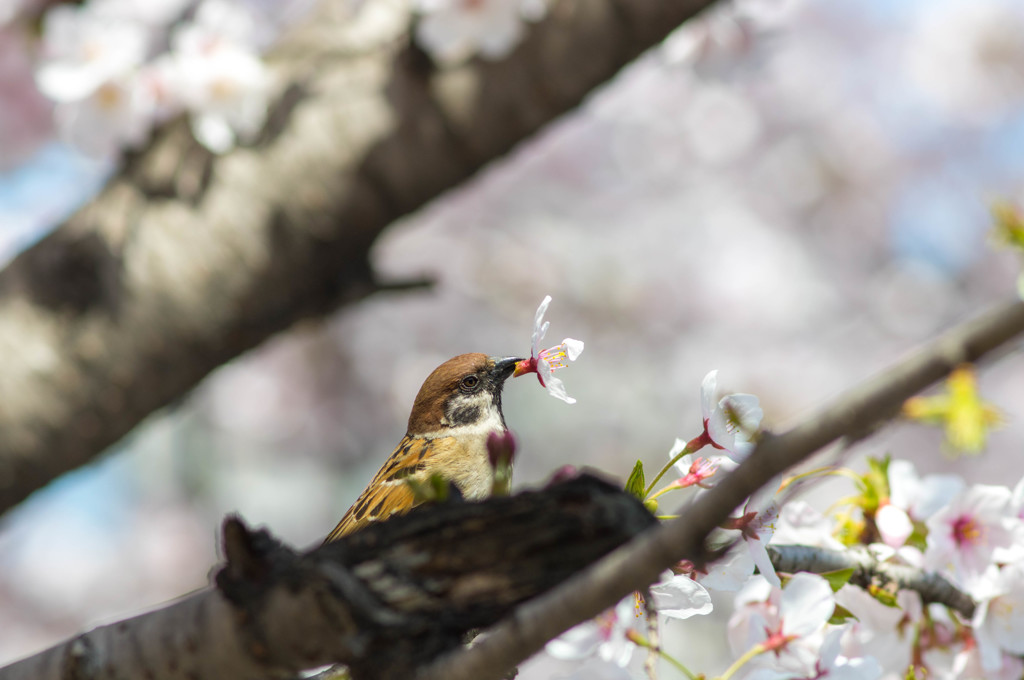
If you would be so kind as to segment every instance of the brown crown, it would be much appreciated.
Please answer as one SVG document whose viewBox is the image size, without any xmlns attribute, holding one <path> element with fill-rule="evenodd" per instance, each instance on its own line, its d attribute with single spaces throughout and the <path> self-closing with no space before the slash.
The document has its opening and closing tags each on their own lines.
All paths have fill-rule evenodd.
<svg viewBox="0 0 1024 680">
<path fill-rule="evenodd" d="M 410 416 L 408 426 L 408 435 L 436 431 L 441 428 L 441 420 L 444 415 L 445 403 L 452 394 L 458 392 L 460 380 L 470 374 L 477 374 L 482 380 L 493 365 L 490 358 L 483 353 L 470 353 L 457 356 L 440 365 L 426 378 L 417 395 Z"/>
</svg>

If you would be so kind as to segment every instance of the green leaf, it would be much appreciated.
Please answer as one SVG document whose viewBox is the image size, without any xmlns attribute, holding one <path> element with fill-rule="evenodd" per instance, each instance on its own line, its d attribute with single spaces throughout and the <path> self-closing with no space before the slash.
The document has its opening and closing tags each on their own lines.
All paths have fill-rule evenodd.
<svg viewBox="0 0 1024 680">
<path fill-rule="evenodd" d="M 829 584 L 833 592 L 837 592 L 844 585 L 849 582 L 854 572 L 854 567 L 827 572 L 824 572 L 820 574 Z"/>
<path fill-rule="evenodd" d="M 837 625 L 841 625 L 851 619 L 856 620 L 856 617 L 848 610 L 840 605 L 836 605 L 832 616 L 829 621 L 830 624 Z"/>
<path fill-rule="evenodd" d="M 633 470 L 624 487 L 626 491 L 632 494 L 641 500 L 644 499 L 646 490 L 644 473 L 642 461 L 638 460 L 635 465 Z"/>
</svg>

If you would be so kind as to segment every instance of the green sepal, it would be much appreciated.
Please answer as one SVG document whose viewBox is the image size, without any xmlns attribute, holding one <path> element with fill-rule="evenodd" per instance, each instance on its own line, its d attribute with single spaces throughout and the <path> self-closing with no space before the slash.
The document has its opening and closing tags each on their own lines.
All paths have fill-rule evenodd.
<svg viewBox="0 0 1024 680">
<path fill-rule="evenodd" d="M 625 491 L 632 494 L 642 501 L 645 496 L 646 490 L 644 473 L 642 461 L 638 460 L 635 465 L 625 485 Z"/>
</svg>

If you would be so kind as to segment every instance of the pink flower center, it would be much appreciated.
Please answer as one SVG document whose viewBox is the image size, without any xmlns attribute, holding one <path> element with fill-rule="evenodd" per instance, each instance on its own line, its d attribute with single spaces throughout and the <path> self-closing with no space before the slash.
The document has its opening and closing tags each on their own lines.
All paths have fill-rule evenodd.
<svg viewBox="0 0 1024 680">
<path fill-rule="evenodd" d="M 595 617 L 595 621 L 598 625 L 601 637 L 605 642 L 612 638 L 617 620 L 616 614 L 614 610 L 609 610 Z"/>
<path fill-rule="evenodd" d="M 718 469 L 718 464 L 702 457 L 698 457 L 694 461 L 691 466 L 688 473 L 684 479 L 688 481 L 690 485 L 699 485 L 706 479 L 714 475 Z"/>
<path fill-rule="evenodd" d="M 958 546 L 973 545 L 979 542 L 983 537 L 983 529 L 973 517 L 966 515 L 960 517 L 953 522 L 952 527 L 953 537 Z"/>
<path fill-rule="evenodd" d="M 567 367 L 567 359 L 568 357 L 565 343 L 540 351 L 537 358 L 540 361 L 547 363 L 552 370 Z"/>
<path fill-rule="evenodd" d="M 794 635 L 788 635 L 783 632 L 783 626 L 781 621 L 775 631 L 767 626 L 765 630 L 767 638 L 761 643 L 766 651 L 774 651 L 777 657 L 790 641 L 798 637 Z"/>
</svg>

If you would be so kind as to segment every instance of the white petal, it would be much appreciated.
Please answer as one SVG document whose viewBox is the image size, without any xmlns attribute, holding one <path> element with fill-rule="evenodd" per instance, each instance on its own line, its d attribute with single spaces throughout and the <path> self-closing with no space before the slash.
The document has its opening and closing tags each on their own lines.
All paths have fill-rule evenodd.
<svg viewBox="0 0 1024 680">
<path fill-rule="evenodd" d="M 584 348 L 584 342 L 570 338 L 565 338 L 562 343 L 565 347 L 567 356 L 570 361 L 575 361 L 582 352 Z"/>
<path fill-rule="evenodd" d="M 717 388 L 717 376 L 718 370 L 716 369 L 706 374 L 701 385 L 701 406 L 703 419 L 706 421 L 711 417 L 715 400 L 715 395 Z"/>
<path fill-rule="evenodd" d="M 746 541 L 751 558 L 761 574 L 769 584 L 775 587 L 781 587 L 781 582 L 776 572 L 767 552 L 765 542 L 757 540 Z"/>
<path fill-rule="evenodd" d="M 593 619 L 582 623 L 564 632 L 558 637 L 548 642 L 545 648 L 548 654 L 559 659 L 573 660 L 585 658 L 594 654 L 603 641 L 603 635 L 600 627 Z"/>
<path fill-rule="evenodd" d="M 211 114 L 193 114 L 191 128 L 197 141 L 214 153 L 224 153 L 230 150 L 235 145 L 235 134 L 223 116 Z"/>
<path fill-rule="evenodd" d="M 576 399 L 568 396 L 563 382 L 551 373 L 550 367 L 548 367 L 546 374 L 542 374 L 544 379 L 544 384 L 550 395 L 562 400 L 569 404 L 576 404 Z M 538 362 L 538 370 L 540 370 L 545 366 L 545 362 Z"/>
<path fill-rule="evenodd" d="M 749 550 L 741 549 L 733 549 L 723 558 L 708 566 L 708 574 L 698 575 L 698 581 L 707 588 L 715 590 L 728 591 L 738 591 L 753 573 L 755 565 Z"/>
<path fill-rule="evenodd" d="M 878 510 L 875 519 L 878 529 L 886 545 L 897 548 L 903 545 L 913 532 L 913 525 L 906 512 L 892 504 L 887 504 Z"/>
<path fill-rule="evenodd" d="M 831 588 L 826 580 L 818 575 L 801 572 L 794 575 L 783 590 L 780 602 L 780 613 L 783 619 L 785 633 L 800 636 L 806 636 L 822 629 L 834 612 L 835 606 L 835 599 Z"/>
<path fill-rule="evenodd" d="M 676 575 L 666 582 L 653 585 L 650 589 L 658 612 L 670 618 L 679 619 L 686 619 L 696 615 L 702 615 L 710 613 L 713 607 L 709 593 L 704 587 L 692 579 L 684 575 Z"/>
</svg>

